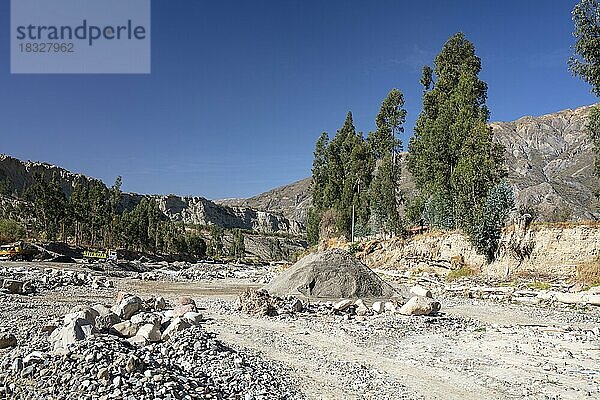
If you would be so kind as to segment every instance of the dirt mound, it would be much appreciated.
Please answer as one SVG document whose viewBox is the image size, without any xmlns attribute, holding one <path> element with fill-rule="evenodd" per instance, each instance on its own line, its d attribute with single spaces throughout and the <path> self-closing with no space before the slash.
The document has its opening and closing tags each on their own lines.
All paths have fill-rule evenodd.
<svg viewBox="0 0 600 400">
<path fill-rule="evenodd" d="M 392 287 L 381 279 L 374 272 L 348 252 L 337 249 L 311 254 L 301 259 L 291 267 L 276 277 L 265 288 L 270 294 L 276 296 L 303 295 L 307 297 L 334 298 L 388 298 L 397 294 Z"/>
</svg>

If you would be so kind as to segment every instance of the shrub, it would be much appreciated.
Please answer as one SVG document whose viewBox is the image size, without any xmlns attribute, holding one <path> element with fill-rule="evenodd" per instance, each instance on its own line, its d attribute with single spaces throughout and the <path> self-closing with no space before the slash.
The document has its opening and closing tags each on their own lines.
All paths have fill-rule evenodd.
<svg viewBox="0 0 600 400">
<path fill-rule="evenodd" d="M 476 275 L 480 272 L 478 269 L 469 265 L 464 265 L 459 268 L 451 271 L 450 271 L 446 277 L 446 282 L 451 282 L 460 278 Z"/>
<path fill-rule="evenodd" d="M 24 238 L 26 233 L 24 227 L 18 222 L 14 220 L 10 219 L 0 219 L 0 243 L 11 243 Z"/>
</svg>

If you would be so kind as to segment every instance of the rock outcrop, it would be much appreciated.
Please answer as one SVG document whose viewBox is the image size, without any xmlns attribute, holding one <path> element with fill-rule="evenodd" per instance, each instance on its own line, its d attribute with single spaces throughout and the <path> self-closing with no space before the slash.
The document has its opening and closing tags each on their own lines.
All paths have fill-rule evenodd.
<svg viewBox="0 0 600 400">
<path fill-rule="evenodd" d="M 600 220 L 600 204 L 592 192 L 600 188 L 600 181 L 593 175 L 593 144 L 586 130 L 587 119 L 591 106 L 535 117 L 524 117 L 512 122 L 497 122 L 491 124 L 496 140 L 505 146 L 506 150 L 505 154 L 506 164 L 509 174 L 508 178 L 515 191 L 516 203 L 521 206 L 534 208 L 538 220 L 547 221 L 574 220 Z"/>
<path fill-rule="evenodd" d="M 307 217 L 307 212 L 312 202 L 310 188 L 312 178 L 306 178 L 299 181 L 273 189 L 269 191 L 247 199 L 238 199 L 240 198 L 215 200 L 215 203 L 233 207 L 248 207 L 259 210 L 268 211 L 282 215 L 291 220 L 305 222 Z"/>
</svg>

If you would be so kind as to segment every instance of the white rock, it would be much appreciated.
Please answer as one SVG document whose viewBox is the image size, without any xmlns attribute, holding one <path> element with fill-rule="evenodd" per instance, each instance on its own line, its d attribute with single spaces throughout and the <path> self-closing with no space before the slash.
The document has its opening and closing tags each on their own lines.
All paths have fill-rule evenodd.
<svg viewBox="0 0 600 400">
<path fill-rule="evenodd" d="M 406 315 L 429 315 L 437 313 L 441 309 L 440 303 L 428 297 L 414 296 L 405 304 L 399 309 L 399 313 Z"/>
<path fill-rule="evenodd" d="M 383 302 L 379 301 L 377 301 L 373 303 L 372 308 L 375 313 L 379 314 L 385 311 Z"/>
<path fill-rule="evenodd" d="M 184 330 L 190 327 L 190 323 L 182 318 L 178 317 L 173 319 L 169 325 L 165 330 L 162 335 L 162 340 L 165 341 L 169 339 L 175 335 L 179 332 Z"/>
<path fill-rule="evenodd" d="M 125 298 L 117 305 L 112 307 L 111 310 L 121 318 L 124 319 L 128 319 L 140 310 L 142 306 L 142 300 L 137 296 L 130 296 Z"/>
<path fill-rule="evenodd" d="M 427 297 L 432 298 L 432 293 L 427 289 L 422 286 L 418 285 L 416 285 L 412 287 L 411 286 L 410 293 L 415 295 L 416 296 Z"/>
<path fill-rule="evenodd" d="M 389 301 L 384 303 L 384 310 L 390 312 L 395 313 L 397 310 L 396 304 L 393 302 Z"/>
<path fill-rule="evenodd" d="M 116 335 L 127 338 L 129 338 L 136 335 L 138 329 L 138 325 L 133 323 L 130 321 L 124 321 L 114 325 L 110 329 L 110 333 Z"/>
<path fill-rule="evenodd" d="M 156 324 L 146 324 L 141 326 L 137 332 L 136 336 L 141 336 L 145 338 L 151 342 L 157 342 L 161 340 L 160 325 Z"/>
<path fill-rule="evenodd" d="M 201 313 L 195 312 L 188 312 L 183 315 L 183 319 L 187 320 L 190 324 L 195 325 L 197 325 L 201 323 L 203 319 L 203 315 Z"/>
<path fill-rule="evenodd" d="M 353 300 L 349 299 L 345 299 L 338 302 L 333 305 L 333 309 L 337 311 L 344 311 L 354 304 Z"/>
<path fill-rule="evenodd" d="M 70 322 L 61 328 L 54 330 L 48 340 L 54 345 L 54 349 L 66 349 L 68 345 L 80 340 L 83 340 L 96 332 L 92 324 L 87 320 L 79 318 Z"/>
</svg>

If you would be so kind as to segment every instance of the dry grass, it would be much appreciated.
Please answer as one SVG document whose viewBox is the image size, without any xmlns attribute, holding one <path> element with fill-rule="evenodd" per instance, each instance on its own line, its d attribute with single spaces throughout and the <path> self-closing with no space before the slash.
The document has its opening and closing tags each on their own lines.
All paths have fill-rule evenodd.
<svg viewBox="0 0 600 400">
<path fill-rule="evenodd" d="M 446 230 L 431 229 L 426 232 L 419 234 L 416 235 L 411 237 L 411 240 L 415 240 L 427 238 L 437 238 L 442 237 L 449 236 L 456 233 L 462 234 L 463 233 L 459 230 L 450 230 L 446 231 Z"/>
<path fill-rule="evenodd" d="M 587 286 L 596 286 L 600 285 L 600 255 L 596 260 L 591 262 L 580 264 L 576 266 L 576 271 L 575 282 L 583 284 Z"/>
<path fill-rule="evenodd" d="M 446 282 L 451 282 L 460 278 L 468 277 L 472 276 L 477 275 L 481 272 L 479 268 L 475 267 L 465 264 L 460 267 L 460 268 L 450 271 L 446 277 Z"/>
</svg>

